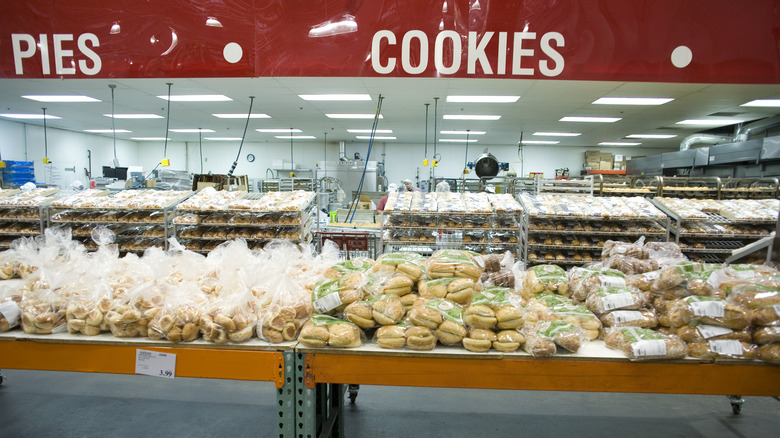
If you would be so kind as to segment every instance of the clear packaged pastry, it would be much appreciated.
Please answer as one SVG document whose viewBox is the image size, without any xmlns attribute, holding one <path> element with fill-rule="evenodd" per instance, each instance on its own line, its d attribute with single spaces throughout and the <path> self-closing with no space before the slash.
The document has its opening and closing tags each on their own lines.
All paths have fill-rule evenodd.
<svg viewBox="0 0 780 438">
<path fill-rule="evenodd" d="M 678 328 L 672 331 L 685 342 L 701 342 L 711 340 L 735 340 L 748 343 L 752 341 L 752 334 L 749 329 L 735 330 L 724 327 L 706 324 L 689 324 Z"/>
<path fill-rule="evenodd" d="M 771 344 L 761 345 L 758 349 L 759 360 L 777 364 L 780 364 L 780 344 L 774 343 L 776 344 Z"/>
<path fill-rule="evenodd" d="M 426 267 L 426 274 L 428 278 L 448 278 L 452 277 L 469 278 L 475 281 L 479 280 L 483 272 L 483 268 L 478 260 L 480 256 L 476 256 L 470 252 L 462 250 L 449 250 L 445 249 L 434 252 L 427 262 Z"/>
<path fill-rule="evenodd" d="M 526 345 L 533 337 L 542 337 L 554 342 L 557 345 L 572 353 L 578 352 L 582 344 L 586 340 L 581 328 L 573 324 L 563 321 L 539 321 L 532 324 L 527 324 L 523 327 L 522 332 L 526 339 Z M 529 353 L 534 354 L 530 350 Z"/>
<path fill-rule="evenodd" d="M 386 253 L 379 257 L 370 272 L 388 273 L 394 275 L 406 276 L 414 282 L 418 281 L 422 277 L 425 259 L 423 256 L 415 253 Z"/>
<path fill-rule="evenodd" d="M 631 360 L 646 360 L 679 359 L 683 358 L 689 353 L 686 344 L 676 336 L 672 335 L 665 335 L 655 331 L 648 329 L 630 327 L 626 328 L 614 328 L 609 331 L 604 340 L 607 347 L 621 351 Z"/>
<path fill-rule="evenodd" d="M 489 351 L 492 347 L 494 342 L 498 340 L 495 331 L 488 329 L 473 328 L 468 331 L 468 335 L 462 339 L 462 344 L 464 348 L 472 352 L 483 353 Z"/>
<path fill-rule="evenodd" d="M 468 304 L 476 293 L 482 291 L 482 287 L 481 283 L 470 278 L 451 277 L 449 278 L 423 279 L 418 282 L 419 295 L 423 298 L 444 298 L 462 305 Z"/>
<path fill-rule="evenodd" d="M 521 291 L 521 295 L 525 298 L 530 298 L 541 292 L 552 292 L 566 297 L 570 296 L 569 283 L 565 270 L 557 265 L 548 264 L 550 265 L 538 265 L 528 269 Z"/>
<path fill-rule="evenodd" d="M 625 274 L 616 270 L 605 268 L 596 268 L 572 267 L 568 272 L 568 276 L 571 294 L 571 298 L 576 302 L 584 302 L 590 293 L 599 287 L 603 286 L 610 287 L 623 287 L 627 286 L 627 282 Z"/>
<path fill-rule="evenodd" d="M 598 315 L 615 310 L 637 310 L 646 307 L 649 303 L 649 297 L 637 289 L 625 286 L 621 287 L 614 287 L 600 286 L 591 292 L 587 297 L 585 302 L 588 309 Z"/>
</svg>

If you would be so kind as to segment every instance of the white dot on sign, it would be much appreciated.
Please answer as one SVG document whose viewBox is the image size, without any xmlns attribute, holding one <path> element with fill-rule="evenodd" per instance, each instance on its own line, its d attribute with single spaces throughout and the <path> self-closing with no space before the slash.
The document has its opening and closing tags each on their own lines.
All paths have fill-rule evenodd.
<svg viewBox="0 0 780 438">
<path fill-rule="evenodd" d="M 232 64 L 237 62 L 241 59 L 243 55 L 243 51 L 241 47 L 238 43 L 232 42 L 226 45 L 223 50 L 223 55 L 226 61 Z"/>
<path fill-rule="evenodd" d="M 673 65 L 678 68 L 682 68 L 686 67 L 691 63 L 692 59 L 692 51 L 686 46 L 677 46 L 673 51 L 671 55 L 671 60 Z"/>
</svg>

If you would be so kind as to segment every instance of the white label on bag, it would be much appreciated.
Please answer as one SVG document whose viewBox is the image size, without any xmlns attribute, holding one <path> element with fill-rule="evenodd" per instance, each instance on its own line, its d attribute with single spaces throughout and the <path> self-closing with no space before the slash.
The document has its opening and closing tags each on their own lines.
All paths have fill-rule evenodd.
<svg viewBox="0 0 780 438">
<path fill-rule="evenodd" d="M 638 341 L 632 344 L 631 345 L 635 357 L 658 356 L 666 356 L 667 353 L 665 340 L 660 339 L 655 340 L 644 340 Z"/>
<path fill-rule="evenodd" d="M 599 276 L 599 279 L 602 286 L 607 287 L 626 287 L 626 283 L 624 278 L 612 276 Z"/>
<path fill-rule="evenodd" d="M 629 322 L 639 320 L 643 318 L 641 312 L 633 310 L 619 310 L 611 312 L 611 315 L 613 315 L 614 321 L 617 324 Z"/>
<path fill-rule="evenodd" d="M 175 379 L 176 354 L 156 352 L 147 350 L 136 349 L 135 372 L 137 374 L 146 375 L 171 379 Z"/>
<path fill-rule="evenodd" d="M 313 302 L 313 306 L 318 313 L 326 313 L 342 305 L 343 304 L 338 293 L 330 293 L 318 299 Z"/>
<path fill-rule="evenodd" d="M 775 312 L 779 317 L 780 315 L 780 304 L 776 305 L 773 305 L 773 308 Z"/>
<path fill-rule="evenodd" d="M 701 325 L 696 328 L 700 334 L 704 339 L 708 339 L 713 337 L 720 336 L 731 333 L 733 333 L 733 330 L 728 328 L 710 325 Z"/>
<path fill-rule="evenodd" d="M 603 307 L 607 310 L 612 310 L 630 306 L 636 303 L 633 294 L 629 293 L 620 293 L 618 294 L 610 294 L 606 296 L 602 297 L 602 301 Z"/>
<path fill-rule="evenodd" d="M 691 308 L 695 316 L 714 317 L 718 317 L 722 318 L 725 314 L 725 306 L 723 302 L 715 301 L 697 301 L 690 303 Z"/>
<path fill-rule="evenodd" d="M 743 352 L 742 347 L 740 341 L 734 340 L 713 340 L 708 342 L 710 349 L 714 352 L 722 355 L 735 356 L 742 356 Z"/>
<path fill-rule="evenodd" d="M 12 302 L 6 302 L 0 303 L 0 314 L 2 314 L 9 323 L 10 327 L 14 327 L 18 325 L 21 312 L 20 309 L 16 303 L 11 301 Z"/>
</svg>

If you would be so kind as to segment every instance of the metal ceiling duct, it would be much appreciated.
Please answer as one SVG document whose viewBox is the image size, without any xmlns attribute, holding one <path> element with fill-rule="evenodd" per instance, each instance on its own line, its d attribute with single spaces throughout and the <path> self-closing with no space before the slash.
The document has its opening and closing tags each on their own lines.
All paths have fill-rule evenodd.
<svg viewBox="0 0 780 438">
<path fill-rule="evenodd" d="M 346 141 L 344 140 L 340 140 L 338 144 L 339 144 L 339 160 L 342 161 L 346 161 Z"/>
<path fill-rule="evenodd" d="M 733 142 L 733 138 L 725 136 L 712 135 L 708 134 L 694 134 L 687 137 L 681 142 L 680 147 L 680 151 L 689 150 L 692 145 L 699 144 L 713 144 Z"/>
<path fill-rule="evenodd" d="M 735 141 L 747 141 L 750 135 L 766 131 L 773 127 L 780 126 L 780 114 L 775 116 L 764 119 L 745 125 L 739 128 L 735 136 Z"/>
</svg>

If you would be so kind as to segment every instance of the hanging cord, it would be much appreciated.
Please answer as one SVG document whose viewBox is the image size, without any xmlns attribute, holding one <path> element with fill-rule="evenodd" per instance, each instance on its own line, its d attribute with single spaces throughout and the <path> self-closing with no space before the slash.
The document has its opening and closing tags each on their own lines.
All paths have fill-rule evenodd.
<svg viewBox="0 0 780 438">
<path fill-rule="evenodd" d="M 293 132 L 294 128 L 290 128 L 290 151 L 291 159 L 290 163 L 291 167 L 290 173 L 290 177 L 294 177 L 294 164 L 293 143 Z"/>
<path fill-rule="evenodd" d="M 235 159 L 225 179 L 216 188 L 218 189 L 224 185 L 231 178 L 240 158 L 241 153 L 245 139 L 248 127 L 249 121 L 251 117 L 251 113 L 255 96 L 249 96 L 250 100 L 250 104 L 244 129 L 239 148 Z"/>
<path fill-rule="evenodd" d="M 429 158 L 428 157 L 428 130 L 429 108 L 430 103 L 426 103 L 425 106 L 425 159 Z"/>
<path fill-rule="evenodd" d="M 112 122 L 113 144 L 113 155 L 115 160 L 117 160 L 116 140 L 115 117 L 115 91 L 116 85 L 112 84 L 108 85 L 111 90 L 111 118 Z M 115 166 L 117 165 L 115 161 Z"/>
<path fill-rule="evenodd" d="M 361 195 L 367 168 L 378 123 L 382 104 L 384 97 L 380 94 L 378 98 L 378 101 L 369 141 L 368 149 L 363 170 L 356 197 L 353 201 L 353 204 L 348 211 L 349 223 L 352 223 L 357 209 L 357 205 Z"/>
<path fill-rule="evenodd" d="M 469 136 L 470 130 L 471 129 L 467 129 L 466 141 L 466 145 L 464 161 L 464 168 L 462 172 L 462 183 L 461 192 L 465 192 L 465 181 L 466 171 L 468 163 Z"/>
<path fill-rule="evenodd" d="M 166 122 L 166 126 L 164 138 L 164 151 L 163 158 L 167 158 L 167 150 L 168 136 L 170 117 L 170 113 L 171 99 L 170 101 L 172 83 L 167 83 L 168 87 L 167 102 L 168 100 L 167 111 Z"/>
<path fill-rule="evenodd" d="M 203 172 L 203 159 L 202 140 L 202 133 L 200 127 L 199 129 L 199 142 L 200 162 L 200 173 L 202 176 Z"/>
<path fill-rule="evenodd" d="M 44 139 L 44 149 L 45 147 L 44 156 L 46 158 L 48 158 L 47 133 L 46 112 L 46 107 L 42 108 L 43 114 Z"/>
<path fill-rule="evenodd" d="M 325 177 L 327 177 L 327 132 L 324 132 L 324 152 L 323 167 L 325 171 Z"/>
</svg>

